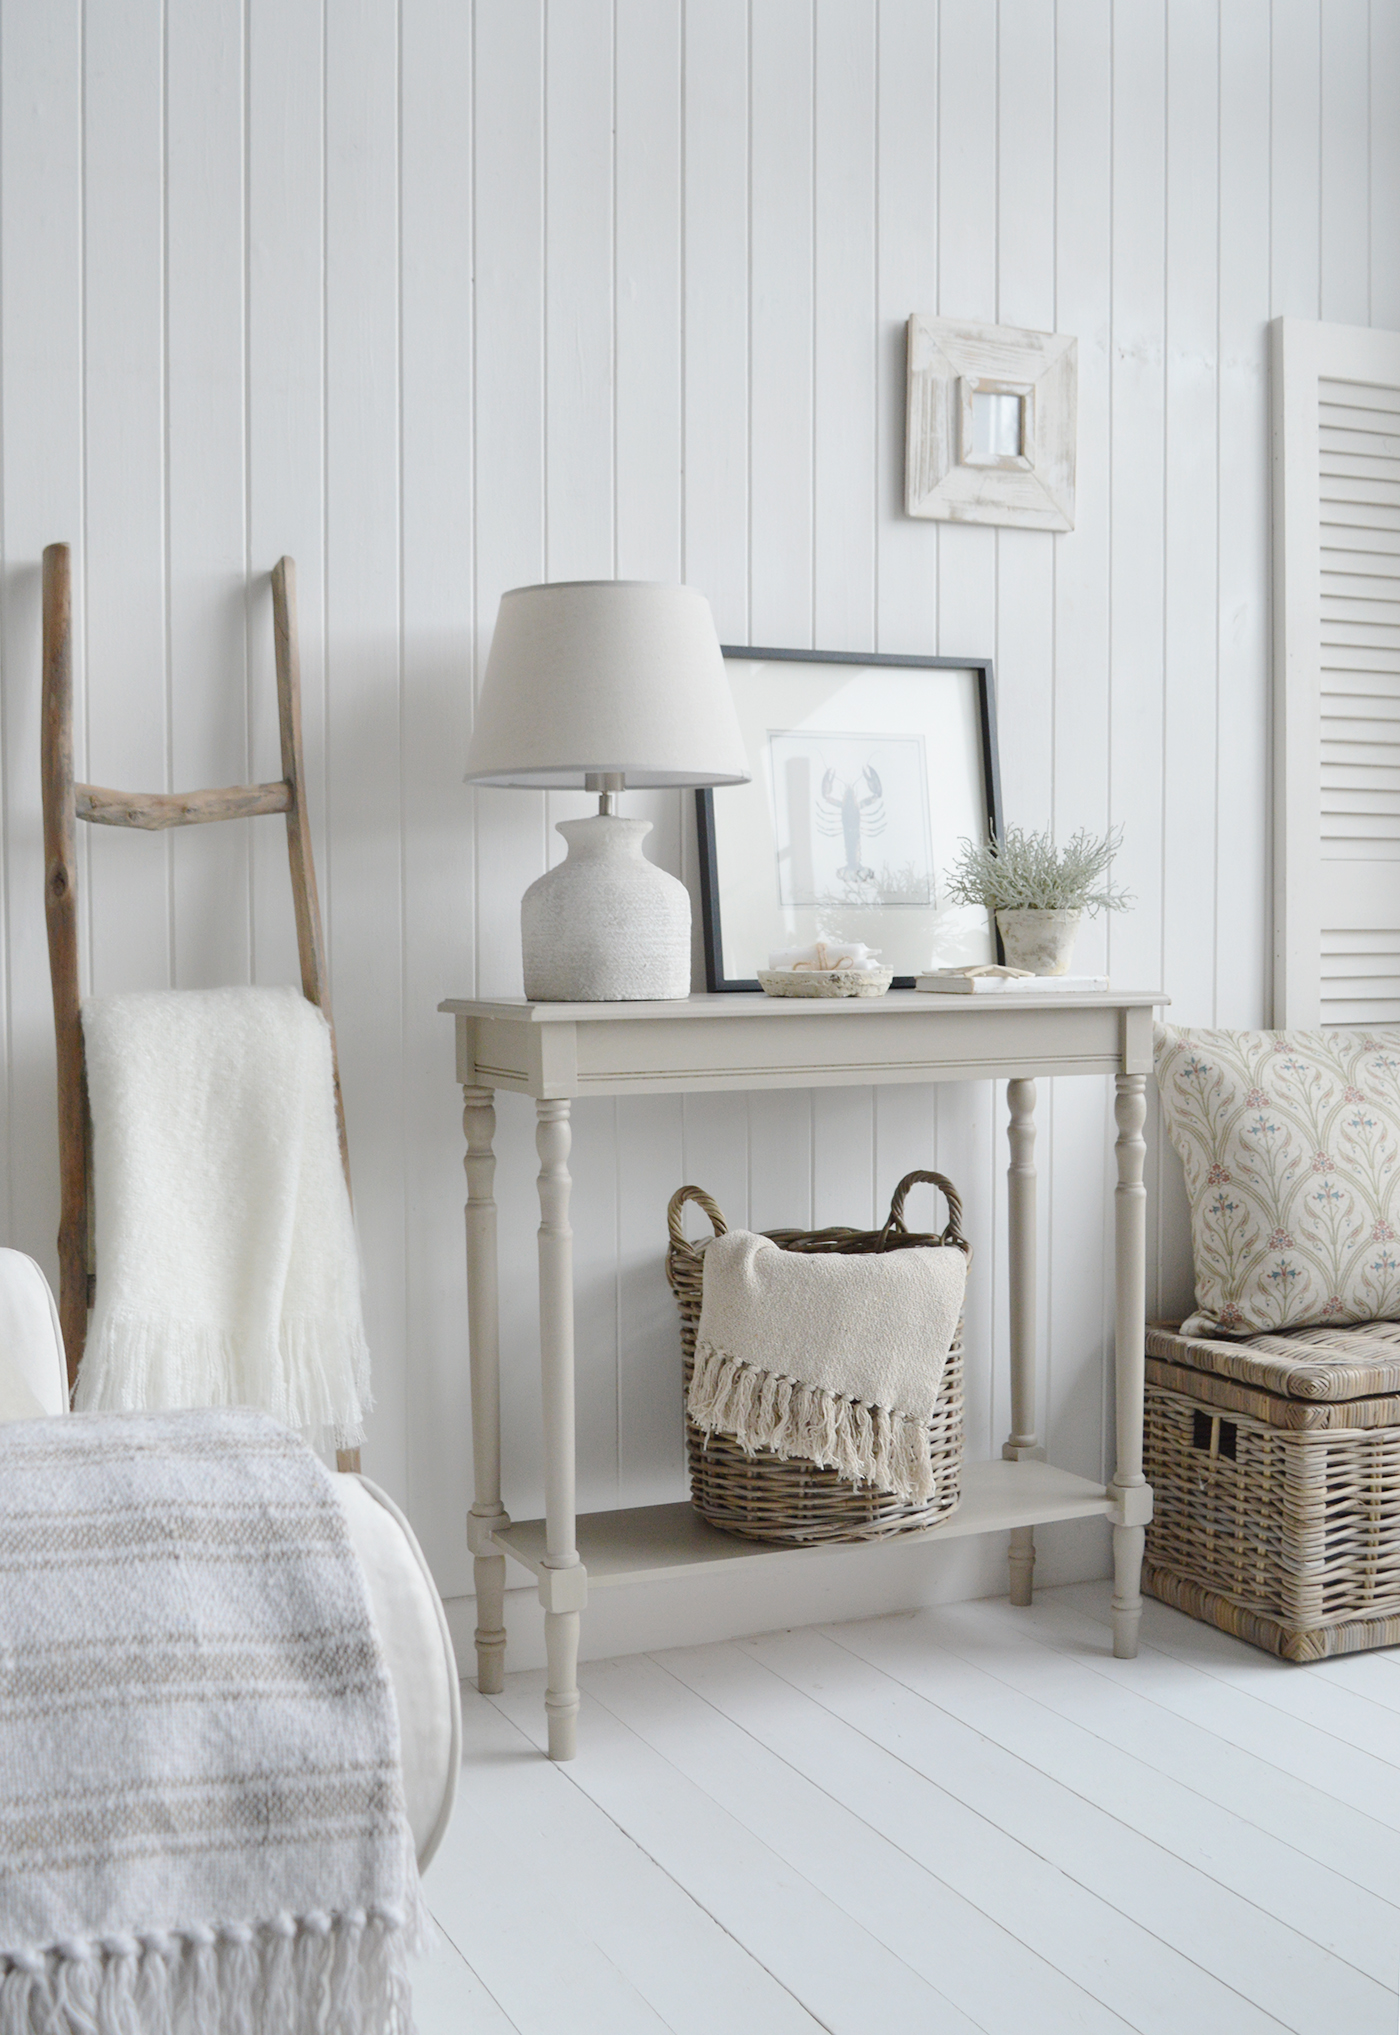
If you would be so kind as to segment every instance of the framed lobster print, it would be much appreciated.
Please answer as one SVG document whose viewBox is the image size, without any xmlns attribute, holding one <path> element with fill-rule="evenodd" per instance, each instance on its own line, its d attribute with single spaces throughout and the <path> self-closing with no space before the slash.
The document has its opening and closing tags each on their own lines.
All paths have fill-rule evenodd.
<svg viewBox="0 0 1400 2035">
<path fill-rule="evenodd" d="M 995 927 L 985 909 L 950 903 L 943 887 L 961 839 L 1001 838 L 1001 811 L 992 660 L 832 653 L 725 646 L 723 652 L 751 768 L 748 784 L 696 792 L 705 957 L 709 991 L 755 991 L 772 954 L 821 941 L 865 942 L 895 974 L 894 987 L 907 987 L 926 969 L 998 960 Z"/>
</svg>

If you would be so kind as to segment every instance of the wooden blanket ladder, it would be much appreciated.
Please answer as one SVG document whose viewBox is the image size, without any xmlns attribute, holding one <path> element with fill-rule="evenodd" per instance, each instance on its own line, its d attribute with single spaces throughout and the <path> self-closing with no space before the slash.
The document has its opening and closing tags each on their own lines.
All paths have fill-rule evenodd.
<svg viewBox="0 0 1400 2035">
<path fill-rule="evenodd" d="M 59 1310 L 71 1392 L 77 1379 L 95 1282 L 91 1210 L 91 1132 L 80 1012 L 76 842 L 76 821 L 149 831 L 266 814 L 285 814 L 302 990 L 331 1023 L 332 1064 L 340 1151 L 349 1186 L 349 1162 L 333 1024 L 326 989 L 325 951 L 305 799 L 294 561 L 282 557 L 271 574 L 282 775 L 276 782 L 181 793 L 126 793 L 75 781 L 73 755 L 71 556 L 67 544 L 52 544 L 43 553 L 42 800 L 46 879 L 45 902 L 56 1034 L 60 1157 Z M 359 1450 L 337 1452 L 339 1469 L 359 1469 Z"/>
</svg>

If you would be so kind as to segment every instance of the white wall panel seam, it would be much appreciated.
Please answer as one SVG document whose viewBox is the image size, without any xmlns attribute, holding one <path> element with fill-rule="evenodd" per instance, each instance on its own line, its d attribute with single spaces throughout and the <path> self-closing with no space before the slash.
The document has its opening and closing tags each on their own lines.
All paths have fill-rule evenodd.
<svg viewBox="0 0 1400 2035">
<path fill-rule="evenodd" d="M 411 1042 L 410 967 L 409 829 L 410 791 L 406 769 L 408 738 L 405 686 L 405 481 L 404 154 L 404 0 L 395 0 L 395 193 L 396 428 L 395 437 L 396 591 L 395 640 L 397 720 L 399 947 L 399 1035 L 402 1051 Z M 405 1436 L 404 1479 L 410 1502 L 414 1499 L 414 1438 L 407 1419 L 411 1400 L 409 1373 L 415 1346 L 412 1296 L 409 1276 L 405 1276 L 400 1300 L 399 1319 L 403 1363 L 399 1378 L 400 1420 Z M 398 1125 L 399 1171 L 404 1190 L 400 1197 L 401 1255 L 406 1275 L 412 1264 L 412 1171 L 406 1110 L 401 1110 Z"/>
<path fill-rule="evenodd" d="M 323 831 L 326 851 L 321 860 L 319 887 L 331 1007 L 336 1009 L 334 871 L 329 849 L 332 832 L 335 758 L 332 741 L 330 703 L 334 677 L 331 630 L 330 579 L 331 430 L 329 401 L 331 332 L 329 282 L 330 129 L 329 114 L 329 0 L 320 0 L 321 28 L 320 118 L 321 122 L 321 244 L 320 249 L 322 372 L 321 395 L 321 570 L 322 676 L 320 706 L 325 776 Z"/>
<path fill-rule="evenodd" d="M 870 391 L 872 407 L 871 494 L 876 507 L 872 575 L 872 634 L 870 640 L 871 651 L 879 654 L 883 643 L 881 519 L 884 506 L 881 495 L 881 314 L 883 302 L 882 267 L 884 244 L 882 232 L 883 208 L 881 135 L 883 71 L 881 0 L 873 0 L 872 23 L 873 59 L 872 187 L 873 207 L 873 241 L 871 323 L 875 338 L 875 358 Z"/>
<path fill-rule="evenodd" d="M 471 302 L 471 355 L 470 376 L 473 431 L 470 488 L 471 593 L 468 632 L 469 738 L 474 729 L 481 674 L 479 646 L 480 615 L 479 474 L 477 421 L 479 416 L 479 348 L 477 274 L 477 219 L 480 185 L 477 158 L 481 125 L 476 116 L 480 71 L 478 51 L 478 9 L 475 0 L 471 0 L 472 173 L 470 214 L 472 295 Z M 481 936 L 482 910 L 480 801 L 474 788 L 467 789 L 472 840 L 472 924 L 471 935 L 472 979 L 471 994 L 476 996 L 481 979 Z"/>
<path fill-rule="evenodd" d="M 686 204 L 686 192 L 690 186 L 690 0 L 680 0 L 680 109 L 680 217 L 675 227 L 680 239 L 680 469 L 683 475 L 680 490 L 680 577 L 690 581 L 690 546 L 690 493 L 686 487 L 686 428 L 690 419 L 690 389 L 687 376 L 690 369 L 690 291 L 690 213 Z"/>
<path fill-rule="evenodd" d="M 171 323 L 170 300 L 170 23 L 169 0 L 163 0 L 161 15 L 161 122 L 162 126 L 161 227 L 162 345 L 163 502 L 162 557 L 164 580 L 163 623 L 164 693 L 164 791 L 174 791 L 173 613 L 171 501 Z M 178 957 L 173 859 L 175 836 L 173 830 L 165 832 L 162 843 L 166 888 L 167 986 L 176 986 Z"/>
<path fill-rule="evenodd" d="M 541 143 L 544 238 L 542 261 L 545 282 L 541 294 L 541 354 L 542 368 L 540 398 L 542 425 L 542 463 L 541 488 L 543 548 L 542 580 L 548 582 L 552 576 L 550 488 L 550 431 L 551 415 L 549 373 L 551 330 L 548 278 L 549 256 L 549 220 L 551 204 L 550 97 L 552 0 L 540 0 L 543 23 L 541 81 Z M 550 797 L 547 792 L 540 800 L 542 868 L 549 867 L 549 817 Z"/>
<path fill-rule="evenodd" d="M 870 0 L 871 97 L 870 164 L 871 198 L 870 329 L 873 338 L 868 393 L 870 439 L 869 460 L 870 499 L 873 507 L 870 553 L 869 616 L 867 642 L 872 653 L 878 650 L 880 641 L 880 562 L 879 529 L 881 513 L 880 480 L 881 393 L 879 376 L 881 290 L 880 286 L 881 154 L 880 148 L 881 90 L 880 31 L 879 0 Z M 878 1125 L 878 1115 L 872 1107 L 872 1125 Z"/>
<path fill-rule="evenodd" d="M 617 391 L 619 375 L 618 300 L 620 278 L 617 134 L 619 113 L 617 0 L 611 0 L 609 23 L 611 43 L 610 50 L 611 133 L 610 138 L 610 219 L 611 279 L 610 302 L 611 336 L 611 365 L 610 384 L 612 392 L 610 448 L 611 464 L 611 534 L 610 569 L 612 578 L 620 578 L 619 557 L 619 431 Z"/>
<path fill-rule="evenodd" d="M 16 940 L 12 886 L 15 877 L 7 813 L 0 809 L 0 1022 L 3 1026 L 0 1049 L 3 1054 L 3 1119 L 0 1124 L 4 1152 L 3 1203 L 0 1208 L 6 1238 L 14 1234 L 14 1171 L 17 1155 L 13 1130 L 15 1119 L 15 1001 L 13 993 L 13 969 Z M 7 637 L 0 631 L 0 787 L 9 783 L 13 758 L 8 695 L 14 675 Z M 8 471 L 8 376 L 4 350 L 0 347 L 0 476 Z M 0 574 L 8 585 L 11 567 L 7 488 L 0 484 Z M 0 106 L 0 223 L 5 220 L 8 191 L 4 144 L 7 124 Z M 9 292 L 9 278 L 0 241 L 0 333 L 5 329 Z M 0 8 L 0 77 L 5 69 L 6 19 Z"/>
<path fill-rule="evenodd" d="M 1114 446 L 1113 433 L 1117 385 L 1117 351 L 1114 325 L 1117 207 L 1115 170 L 1117 159 L 1117 59 L 1116 14 L 1112 0 L 1107 0 L 1108 50 L 1108 194 L 1106 299 L 1108 415 L 1107 457 L 1104 484 L 1108 504 L 1104 596 L 1109 681 L 1106 687 L 1104 733 L 1104 772 L 1107 820 L 1111 828 L 1114 816 L 1112 767 L 1113 745 L 1113 713 L 1112 660 L 1116 606 L 1115 546 L 1117 525 L 1113 512 Z M 1105 963 L 1111 979 L 1114 967 L 1114 922 L 1110 914 L 1105 935 Z"/>
<path fill-rule="evenodd" d="M 819 118 L 820 24 L 818 0 L 811 0 L 810 125 L 810 300 L 811 310 L 809 371 L 810 411 L 809 485 L 814 505 L 810 521 L 811 562 L 810 567 L 810 613 L 806 646 L 818 651 L 830 647 L 821 642 L 818 617 L 819 555 L 819 529 L 815 506 L 818 447 L 819 298 L 820 292 L 819 255 Z M 814 1126 L 814 1166 L 817 1140 Z"/>
<path fill-rule="evenodd" d="M 0 897 L 3 901 L 3 919 L 0 923 L 0 1009 L 3 1013 L 4 1107 L 0 1133 L 4 1136 L 3 1213 L 6 1237 L 14 1234 L 15 1100 L 15 1003 L 13 985 L 16 932 L 12 885 L 16 879 L 8 822 L 0 826 Z M 8 696 L 15 674 L 7 637 L 0 633 L 0 785 L 8 784 L 14 757 Z M 9 380 L 4 352 L 0 349 L 0 472 L 8 472 L 8 418 Z M 7 490 L 0 486 L 0 569 L 8 585 L 12 562 L 10 552 L 11 527 Z M 10 295 L 8 265 L 0 258 L 0 330 L 4 330 Z M 4 148 L 0 145 L 0 220 L 4 220 L 10 191 Z M 7 18 L 0 10 L 0 77 L 5 67 Z M 0 112 L 0 144 L 8 140 L 7 122 Z"/>
<path fill-rule="evenodd" d="M 1057 1171 L 1056 1104 L 1060 1085 L 1053 1079 L 1047 1083 L 1048 1217 L 1046 1227 L 1046 1260 L 1043 1323 L 1044 1345 L 1044 1407 L 1041 1413 L 1042 1433 L 1048 1439 L 1057 1381 L 1056 1297 Z M 1059 590 L 1058 583 L 1059 549 L 1052 537 L 1049 584 L 1049 810 L 1052 833 L 1059 824 L 1057 808 L 1059 721 Z M 1058 37 L 1058 0 L 1052 0 L 1050 109 L 1051 248 L 1050 253 L 1050 330 L 1059 333 L 1059 126 L 1058 67 L 1053 59 Z M 1101 1462 L 1102 1436 L 1095 1437 L 1095 1457 Z M 1076 442 L 1076 473 L 1080 461 Z"/>
<path fill-rule="evenodd" d="M 16 931 L 12 884 L 15 880 L 8 814 L 0 814 L 0 1014 L 3 1020 L 3 1121 L 0 1126 L 4 1141 L 3 1204 L 4 1235 L 14 1235 L 14 1172 L 17 1156 L 14 1126 L 16 1029 L 13 984 Z M 14 674 L 8 638 L 0 632 L 0 785 L 8 784 L 14 758 L 8 697 Z M 0 348 L 0 473 L 8 472 L 8 371 L 4 351 Z M 7 490 L 0 486 L 0 572 L 8 586 L 12 563 L 10 553 L 11 524 Z M 4 147 L 7 124 L 0 109 L 0 222 L 5 219 L 9 188 Z M 10 292 L 7 267 L 0 249 L 0 331 L 4 330 Z M 4 72 L 6 48 L 6 16 L 0 9 L 0 77 Z"/>
<path fill-rule="evenodd" d="M 541 541 L 540 580 L 547 583 L 551 577 L 549 350 L 550 346 L 549 291 L 548 287 L 550 187 L 550 136 L 549 103 L 551 0 L 537 0 L 541 22 L 541 64 L 539 86 L 540 114 L 541 214 L 540 368 L 539 397 L 541 419 L 539 476 Z M 542 873 L 550 867 L 550 794 L 531 795 L 539 831 L 538 866 Z"/>
<path fill-rule="evenodd" d="M 79 118 L 78 177 L 79 317 L 78 350 L 81 468 L 80 472 L 81 528 L 80 557 L 74 577 L 74 596 L 80 610 L 74 626 L 76 663 L 81 662 L 80 722 L 81 764 L 90 779 L 92 774 L 90 669 L 91 653 L 88 589 L 88 569 L 91 546 L 89 472 L 90 444 L 88 334 L 89 330 L 88 181 L 88 0 L 78 0 L 79 30 Z M 84 830 L 78 848 L 81 889 L 79 934 L 86 955 L 86 986 L 90 992 L 95 974 L 92 926 L 92 871 L 90 830 Z"/>
<path fill-rule="evenodd" d="M 1220 1026 L 1221 987 L 1221 831 L 1218 824 L 1221 807 L 1221 692 L 1223 685 L 1221 666 L 1221 551 L 1218 538 L 1221 527 L 1221 371 L 1219 365 L 1223 351 L 1223 331 L 1221 327 L 1221 268 L 1225 243 L 1221 222 L 1225 176 L 1223 172 L 1223 93 L 1221 89 L 1221 18 L 1218 5 L 1215 17 L 1215 404 L 1215 591 L 1215 788 L 1215 886 L 1211 892 L 1211 1025 Z"/>
<path fill-rule="evenodd" d="M 1161 488 L 1162 498 L 1161 577 L 1164 590 L 1163 611 L 1163 682 L 1160 707 L 1162 754 L 1166 757 L 1168 722 L 1166 637 L 1169 626 L 1167 591 L 1170 584 L 1170 511 L 1168 465 L 1172 400 L 1169 366 L 1171 290 L 1169 208 L 1170 145 L 1172 112 L 1168 14 L 1165 4 L 1162 11 L 1162 129 L 1164 210 L 1162 244 L 1162 355 Z M 1167 800 L 1163 796 L 1159 824 L 1159 854 L 1158 893 L 1155 901 L 1158 945 L 1157 980 L 1163 979 L 1166 964 Z M 1156 1212 L 1159 1232 L 1156 1256 L 1160 1256 L 1162 1153 L 1160 1146 L 1155 1156 L 1157 1177 Z"/>
<path fill-rule="evenodd" d="M 932 209 L 934 213 L 934 309 L 939 318 L 947 314 L 942 293 L 942 134 L 938 134 L 934 147 L 934 188 L 932 192 Z M 942 649 L 942 522 L 934 524 L 934 650 Z M 934 74 L 932 78 L 932 94 L 935 108 L 942 106 L 942 0 L 932 0 L 934 7 Z M 940 1126 L 942 1094 L 934 1100 L 934 1130 Z"/>
<path fill-rule="evenodd" d="M 244 782 L 257 782 L 254 753 L 254 655 L 252 638 L 255 612 L 252 540 L 252 366 L 251 131 L 252 105 L 251 0 L 243 0 L 240 17 L 242 34 L 241 63 L 242 106 L 240 132 L 243 157 L 241 166 L 242 388 L 244 635 L 243 681 L 244 687 Z M 246 981 L 252 985 L 256 980 L 257 921 L 256 860 L 251 852 L 244 863 L 246 930 Z M 278 561 L 268 560 L 269 569 Z"/>
<path fill-rule="evenodd" d="M 755 285 L 754 256 L 755 239 L 754 84 L 755 74 L 753 0 L 745 0 L 746 98 L 745 140 L 746 166 L 746 332 L 749 399 L 746 414 L 746 466 L 747 482 L 744 506 L 745 530 L 745 593 L 744 644 L 754 644 L 753 602 L 755 569 L 754 540 L 755 392 L 754 345 Z"/>
</svg>

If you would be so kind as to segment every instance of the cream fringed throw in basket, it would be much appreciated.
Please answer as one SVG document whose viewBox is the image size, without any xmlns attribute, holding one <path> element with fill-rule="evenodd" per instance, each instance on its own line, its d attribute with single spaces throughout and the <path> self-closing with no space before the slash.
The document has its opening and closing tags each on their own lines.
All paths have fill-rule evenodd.
<svg viewBox="0 0 1400 2035">
<path fill-rule="evenodd" d="M 396 1711 L 360 1568 L 326 1470 L 297 1437 L 257 1412 L 214 1411 L 23 1421 L 0 1431 L 0 2035 L 412 2035 L 406 1961 L 426 1928 L 402 1790 Z"/>
<path fill-rule="evenodd" d="M 83 1022 L 93 1129 L 97 1290 L 75 1404 L 86 1410 L 133 1410 L 236 1404 L 256 1405 L 324 1447 L 355 1448 L 363 1439 L 362 1416 L 369 1407 L 369 1368 L 353 1220 L 339 1151 L 329 1030 L 324 1015 L 293 988 L 140 993 L 86 1001 Z"/>
<path fill-rule="evenodd" d="M 868 1255 L 817 1256 L 785 1252 L 765 1236 L 735 1230 L 705 1246 L 702 1302 L 687 1410 L 698 1428 L 734 1435 L 743 1448 L 805 1459 L 915 1504 L 931 1497 L 935 1485 L 927 1441 L 944 1367 L 961 1315 L 967 1258 L 957 1249 L 915 1248 Z"/>
</svg>

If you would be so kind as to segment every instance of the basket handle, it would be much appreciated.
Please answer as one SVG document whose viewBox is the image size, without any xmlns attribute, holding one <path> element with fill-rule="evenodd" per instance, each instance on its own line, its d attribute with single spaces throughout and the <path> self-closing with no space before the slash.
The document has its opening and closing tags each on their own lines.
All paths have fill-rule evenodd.
<svg viewBox="0 0 1400 2035">
<path fill-rule="evenodd" d="M 886 1239 L 894 1232 L 905 1233 L 904 1206 L 909 1189 L 916 1183 L 927 1183 L 935 1186 L 943 1193 L 948 1209 L 948 1221 L 941 1235 L 941 1243 L 961 1249 L 970 1256 L 970 1247 L 962 1232 L 962 1203 L 958 1191 L 946 1177 L 934 1171 L 917 1170 L 908 1174 L 900 1181 L 893 1194 L 889 1215 L 881 1231 L 877 1251 L 886 1248 Z"/>
<path fill-rule="evenodd" d="M 711 1223 L 716 1237 L 727 1233 L 727 1223 L 719 1206 L 709 1194 L 697 1186 L 688 1185 L 680 1188 L 673 1194 L 668 1205 L 668 1228 L 672 1246 L 679 1250 L 694 1248 L 684 1234 L 682 1224 L 683 1211 L 686 1204 L 692 1201 L 698 1204 Z"/>
</svg>

